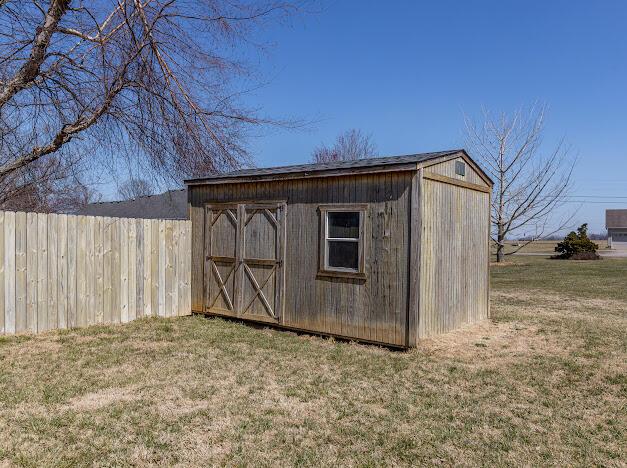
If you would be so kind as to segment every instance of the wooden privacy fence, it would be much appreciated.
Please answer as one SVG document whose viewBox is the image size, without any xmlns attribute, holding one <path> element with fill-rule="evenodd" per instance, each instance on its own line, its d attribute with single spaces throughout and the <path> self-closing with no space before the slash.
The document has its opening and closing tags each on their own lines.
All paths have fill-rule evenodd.
<svg viewBox="0 0 627 468">
<path fill-rule="evenodd" d="M 88 326 L 94 324 L 123 323 L 145 316 L 169 317 L 190 314 L 191 226 L 190 221 L 118 218 L 0 211 L 0 335 L 27 332 L 36 333 L 48 330 Z"/>
</svg>

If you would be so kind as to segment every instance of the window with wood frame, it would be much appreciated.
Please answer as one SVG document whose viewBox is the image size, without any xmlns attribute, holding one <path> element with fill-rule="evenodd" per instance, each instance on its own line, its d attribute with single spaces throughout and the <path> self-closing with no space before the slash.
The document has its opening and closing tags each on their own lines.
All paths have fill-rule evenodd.
<svg viewBox="0 0 627 468">
<path fill-rule="evenodd" d="M 320 241 L 320 269 L 319 273 L 329 275 L 364 277 L 364 225 L 366 214 L 366 205 L 325 205 L 320 207 L 321 220 Z"/>
</svg>

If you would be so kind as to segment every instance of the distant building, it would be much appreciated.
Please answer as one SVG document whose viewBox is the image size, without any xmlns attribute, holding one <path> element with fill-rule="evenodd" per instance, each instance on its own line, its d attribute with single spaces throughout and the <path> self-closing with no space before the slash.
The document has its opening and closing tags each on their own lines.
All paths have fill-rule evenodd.
<svg viewBox="0 0 627 468">
<path fill-rule="evenodd" d="M 169 191 L 156 195 L 140 197 L 133 200 L 91 203 L 82 208 L 77 214 L 82 215 L 116 217 L 134 218 L 167 219 L 189 219 L 187 204 L 187 189 Z"/>
<path fill-rule="evenodd" d="M 627 209 L 608 209 L 606 212 L 606 226 L 608 233 L 608 247 L 615 248 L 627 249 Z"/>
</svg>

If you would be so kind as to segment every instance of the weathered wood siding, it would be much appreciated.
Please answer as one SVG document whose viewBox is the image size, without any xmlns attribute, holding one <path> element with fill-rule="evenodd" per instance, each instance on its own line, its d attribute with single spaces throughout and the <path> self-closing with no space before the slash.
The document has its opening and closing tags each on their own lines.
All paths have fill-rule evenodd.
<svg viewBox="0 0 627 468">
<path fill-rule="evenodd" d="M 389 172 L 389 173 L 232 184 L 189 186 L 192 228 L 192 309 L 203 313 L 204 207 L 206 203 L 219 203 L 245 201 L 286 201 L 286 243 L 284 312 L 279 323 L 288 327 L 403 346 L 407 341 L 408 262 L 410 189 L 413 172 Z M 318 205 L 333 204 L 368 204 L 365 226 L 365 279 L 318 276 L 320 215 Z"/>
<path fill-rule="evenodd" d="M 471 183 L 488 187 L 488 183 L 484 180 L 471 164 L 462 157 L 459 157 L 454 159 L 426 166 L 423 170 L 427 173 L 432 173 Z M 455 173 L 455 162 L 458 161 L 464 162 L 466 166 L 465 176 L 460 176 Z"/>
<path fill-rule="evenodd" d="M 191 225 L 189 221 L 149 220 L 0 211 L 0 334 L 31 333 L 103 323 L 119 323 L 150 315 L 168 316 L 189 315 L 191 311 L 190 255 L 191 247 Z M 167 307 L 156 308 L 155 297 L 166 298 Z"/>
<path fill-rule="evenodd" d="M 464 324 L 471 323 L 487 318 L 489 311 L 488 243 L 489 229 L 489 193 L 424 178 L 421 187 L 422 203 L 421 207 L 422 219 L 420 266 L 420 287 L 418 325 L 418 337 L 422 338 L 452 330 Z"/>
</svg>

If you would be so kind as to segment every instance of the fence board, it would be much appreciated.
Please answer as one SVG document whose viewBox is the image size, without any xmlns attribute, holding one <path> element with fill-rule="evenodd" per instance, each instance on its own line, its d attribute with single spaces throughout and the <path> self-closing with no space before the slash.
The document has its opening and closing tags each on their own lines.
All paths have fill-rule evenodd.
<svg viewBox="0 0 627 468">
<path fill-rule="evenodd" d="M 112 238 L 113 227 L 111 218 L 105 217 L 103 221 L 103 306 L 103 323 L 111 323 L 113 314 L 112 311 L 112 295 L 113 289 L 112 285 L 113 279 L 113 273 L 112 269 L 113 265 Z"/>
<path fill-rule="evenodd" d="M 95 253 L 95 275 L 96 279 L 95 284 L 95 322 L 99 324 L 104 323 L 104 280 L 103 276 L 104 264 L 104 231 L 103 217 L 95 217 L 94 247 Z"/>
<path fill-rule="evenodd" d="M 144 243 L 143 258 L 144 277 L 143 278 L 143 289 L 144 313 L 147 317 L 152 315 L 152 305 L 151 262 L 152 235 L 151 234 L 151 220 L 143 220 L 143 239 Z"/>
<path fill-rule="evenodd" d="M 48 329 L 55 329 L 58 327 L 57 314 L 57 267 L 58 263 L 57 246 L 57 223 L 58 215 L 51 213 L 48 217 L 48 227 L 47 234 L 48 252 L 47 287 L 48 307 L 47 311 L 48 321 Z"/>
<path fill-rule="evenodd" d="M 131 321 L 137 319 L 136 311 L 137 279 L 136 280 L 137 272 L 137 255 L 136 257 L 137 248 L 136 223 L 134 219 L 127 220 L 128 238 L 128 320 Z"/>
<path fill-rule="evenodd" d="M 5 256 L 4 235 L 4 223 L 5 213 L 0 211 L 0 334 L 5 334 L 5 305 L 4 296 L 5 294 L 4 289 L 5 285 L 4 260 Z"/>
<path fill-rule="evenodd" d="M 4 222 L 4 264 L 5 286 L 4 304 L 5 312 L 5 334 L 15 334 L 16 318 L 15 301 L 16 295 L 15 266 L 15 213 L 11 212 L 6 212 Z"/>
<path fill-rule="evenodd" d="M 0 211 L 0 334 L 9 334 L 88 326 L 95 323 L 127 322 L 143 316 L 156 315 L 163 317 L 191 314 L 191 224 L 187 221 L 131 219 Z"/>
<path fill-rule="evenodd" d="M 173 303 L 172 296 L 173 286 L 175 281 L 174 268 L 175 259 L 174 258 L 174 235 L 173 237 L 174 229 L 174 222 L 170 220 L 166 221 L 165 236 L 166 260 L 166 279 L 165 283 L 166 287 L 165 308 L 165 313 L 168 317 L 173 315 Z"/>
<path fill-rule="evenodd" d="M 165 228 L 166 220 L 159 220 L 159 263 L 158 261 L 159 269 L 159 279 L 158 283 L 159 287 L 159 308 L 158 315 L 162 317 L 166 316 L 165 310 L 166 292 L 166 251 Z"/>
<path fill-rule="evenodd" d="M 49 330 L 47 310 L 47 259 L 47 215 L 42 213 L 37 214 L 38 228 L 38 233 L 37 237 L 38 243 L 38 257 L 37 288 L 37 292 L 38 332 Z"/>
<path fill-rule="evenodd" d="M 128 295 L 128 285 L 129 281 L 128 274 L 128 220 L 124 219 L 120 219 L 120 249 L 121 253 L 120 257 L 121 279 L 121 283 L 120 298 L 121 302 L 120 306 L 121 314 L 121 323 L 127 323 L 129 317 L 128 304 L 129 300 Z"/>
<path fill-rule="evenodd" d="M 67 243 L 68 247 L 67 260 L 67 325 L 69 329 L 77 326 L 77 247 L 77 226 L 78 218 L 75 216 L 68 216 L 67 223 Z"/>
<path fill-rule="evenodd" d="M 27 262 L 26 216 L 25 212 L 18 212 L 15 216 L 16 227 L 15 232 L 16 264 L 16 279 L 15 328 L 15 332 L 22 332 L 27 330 L 26 296 L 27 290 L 27 280 L 26 276 Z"/>
<path fill-rule="evenodd" d="M 87 217 L 78 217 L 77 230 L 77 238 L 78 248 L 76 262 L 76 286 L 77 314 L 76 326 L 83 327 L 87 325 L 87 317 L 88 297 L 86 271 L 87 241 Z"/>
<path fill-rule="evenodd" d="M 94 246 L 95 234 L 95 218 L 90 215 L 87 219 L 87 228 L 86 232 L 87 236 L 86 268 L 87 298 L 88 296 L 87 307 L 87 324 L 91 325 L 95 324 L 95 297 L 96 293 L 95 258 L 95 250 Z"/>
<path fill-rule="evenodd" d="M 67 238 L 68 231 L 67 222 L 67 215 L 60 215 L 57 219 L 57 252 L 58 256 L 57 271 L 58 276 L 57 295 L 57 320 L 58 328 L 62 329 L 67 328 L 67 312 L 68 294 L 67 247 L 68 249 Z"/>
<path fill-rule="evenodd" d="M 27 289 L 26 294 L 27 308 L 26 312 L 27 330 L 32 333 L 38 332 L 38 315 L 37 311 L 38 301 L 38 293 L 37 289 L 38 281 L 37 275 L 38 271 L 38 218 L 36 213 L 27 213 L 26 229 L 27 247 L 27 268 L 26 273 Z M 3 281 L 0 279 L 0 288 L 3 288 Z M 0 216 L 5 215 L 2 212 Z"/>
</svg>

